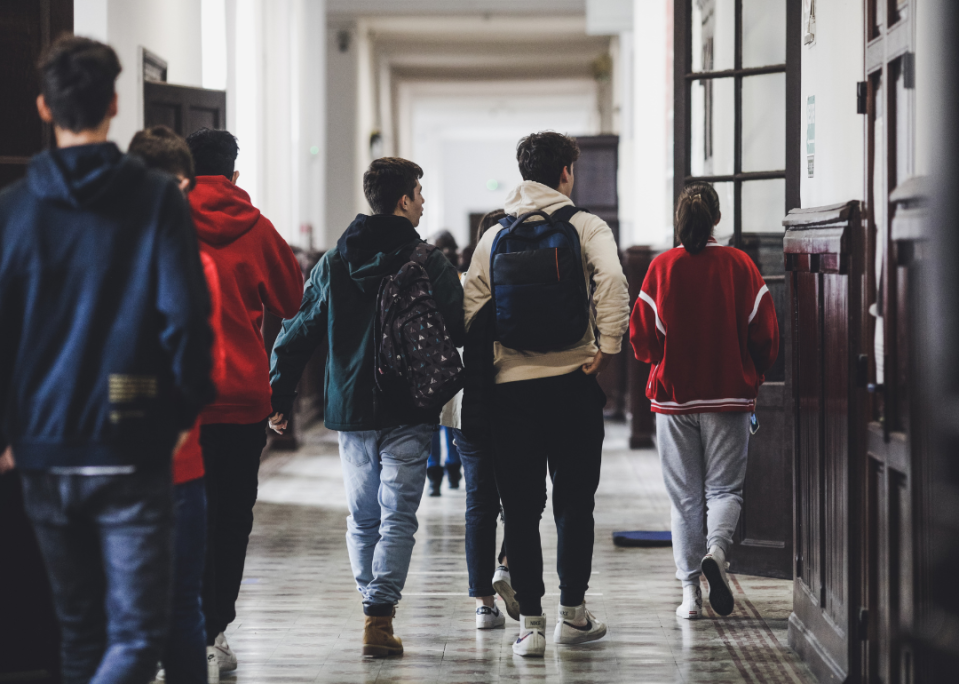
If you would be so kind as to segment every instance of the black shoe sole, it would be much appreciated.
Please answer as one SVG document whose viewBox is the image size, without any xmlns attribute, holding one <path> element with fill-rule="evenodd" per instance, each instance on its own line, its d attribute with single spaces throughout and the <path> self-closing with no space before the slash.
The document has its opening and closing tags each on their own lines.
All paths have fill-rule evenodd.
<svg viewBox="0 0 959 684">
<path fill-rule="evenodd" d="M 732 613 L 734 606 L 734 598 L 727 584 L 723 581 L 719 565 L 713 558 L 707 558 L 702 561 L 701 568 L 703 573 L 706 577 L 709 585 L 709 602 L 713 609 L 721 616 L 725 617 Z"/>
</svg>

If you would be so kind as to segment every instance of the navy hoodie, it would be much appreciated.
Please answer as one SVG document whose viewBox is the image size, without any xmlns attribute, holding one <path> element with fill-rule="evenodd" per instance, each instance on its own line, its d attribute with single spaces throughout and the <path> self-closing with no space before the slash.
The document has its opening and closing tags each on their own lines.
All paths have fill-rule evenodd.
<svg viewBox="0 0 959 684">
<path fill-rule="evenodd" d="M 0 191 L 0 449 L 11 443 L 19 467 L 26 470 L 103 466 L 168 467 L 178 431 L 190 429 L 201 408 L 214 399 L 215 391 L 210 379 L 212 335 L 208 323 L 210 305 L 189 208 L 173 179 L 120 152 L 112 142 L 45 151 L 32 159 L 25 178 Z"/>
</svg>

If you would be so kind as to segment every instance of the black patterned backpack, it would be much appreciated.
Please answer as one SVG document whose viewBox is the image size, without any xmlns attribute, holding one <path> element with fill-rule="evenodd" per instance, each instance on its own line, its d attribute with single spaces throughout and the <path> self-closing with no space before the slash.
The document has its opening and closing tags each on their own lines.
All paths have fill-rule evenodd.
<svg viewBox="0 0 959 684">
<path fill-rule="evenodd" d="M 396 274 L 383 279 L 377 295 L 377 314 L 374 329 L 376 340 L 375 382 L 380 392 L 394 396 L 405 394 L 410 397 L 414 406 L 421 409 L 440 408 L 457 394 L 463 385 L 463 364 L 432 294 L 431 283 L 425 264 L 429 256 L 436 248 L 422 241 L 414 249 L 410 258 Z"/>
</svg>

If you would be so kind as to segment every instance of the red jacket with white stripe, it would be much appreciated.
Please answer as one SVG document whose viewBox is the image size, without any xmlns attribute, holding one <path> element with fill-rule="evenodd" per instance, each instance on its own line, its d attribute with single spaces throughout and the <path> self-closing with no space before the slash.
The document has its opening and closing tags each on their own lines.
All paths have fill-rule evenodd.
<svg viewBox="0 0 959 684">
<path fill-rule="evenodd" d="M 681 246 L 670 250 L 652 261 L 630 319 L 630 339 L 638 360 L 652 365 L 646 392 L 655 413 L 682 414 L 717 412 L 751 412 L 766 371 L 778 357 L 779 327 L 772 298 L 757 268 L 747 254 L 735 248 L 721 246 L 712 239 L 700 254 L 692 255 Z"/>
</svg>

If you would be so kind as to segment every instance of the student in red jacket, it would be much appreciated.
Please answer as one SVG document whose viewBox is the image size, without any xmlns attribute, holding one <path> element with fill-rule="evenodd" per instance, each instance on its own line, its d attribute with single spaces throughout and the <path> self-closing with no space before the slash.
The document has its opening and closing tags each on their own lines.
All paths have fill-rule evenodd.
<svg viewBox="0 0 959 684">
<path fill-rule="evenodd" d="M 282 318 L 292 318 L 298 311 L 304 288 L 300 268 L 290 247 L 258 209 L 252 205 L 248 194 L 235 184 L 240 173 L 233 168 L 238 151 L 236 138 L 227 131 L 202 129 L 187 137 L 197 173 L 196 185 L 189 198 L 202 252 L 216 263 L 221 288 L 223 337 L 226 350 L 226 376 L 218 386 L 218 399 L 201 413 L 202 429 L 200 439 L 205 464 L 208 514 L 208 539 L 203 594 L 208 646 L 215 646 L 221 672 L 236 669 L 236 657 L 225 640 L 224 631 L 234 617 L 257 493 L 259 460 L 266 441 L 267 417 L 272 413 L 268 360 L 261 331 L 264 308 Z"/>
<path fill-rule="evenodd" d="M 741 510 L 751 416 L 764 372 L 775 362 L 780 337 L 773 301 L 757 268 L 743 251 L 719 245 L 711 235 L 721 216 L 718 195 L 710 184 L 698 183 L 687 186 L 679 198 L 675 222 L 681 245 L 661 255 L 652 261 L 630 320 L 630 337 L 637 359 L 652 365 L 646 393 L 657 416 L 657 437 L 665 483 L 673 506 L 671 515 L 674 557 L 685 594 L 676 614 L 685 619 L 697 619 L 702 611 L 700 574 L 708 579 L 711 606 L 721 615 L 732 613 L 733 599 L 726 575 L 726 559 Z M 703 517 L 707 519 L 707 535 L 703 534 Z"/>
<path fill-rule="evenodd" d="M 207 522 L 203 459 L 199 441 L 201 426 L 198 416 L 185 442 L 173 457 L 173 474 L 175 517 L 174 534 L 174 569 L 171 619 L 169 633 L 162 657 L 163 668 L 157 673 L 156 680 L 188 684 L 213 684 L 219 681 L 219 670 L 214 649 L 206 646 L 205 620 L 201 605 L 201 594 L 205 555 Z M 165 172 L 175 177 L 185 198 L 196 183 L 192 154 L 185 140 L 168 127 L 160 125 L 136 132 L 128 147 L 128 154 L 139 157 L 147 167 Z M 200 257 L 211 303 L 210 325 L 213 335 L 211 380 L 218 385 L 222 383 L 225 372 L 225 357 L 221 321 L 222 308 L 219 281 L 215 263 L 209 255 L 201 253 Z"/>
</svg>

